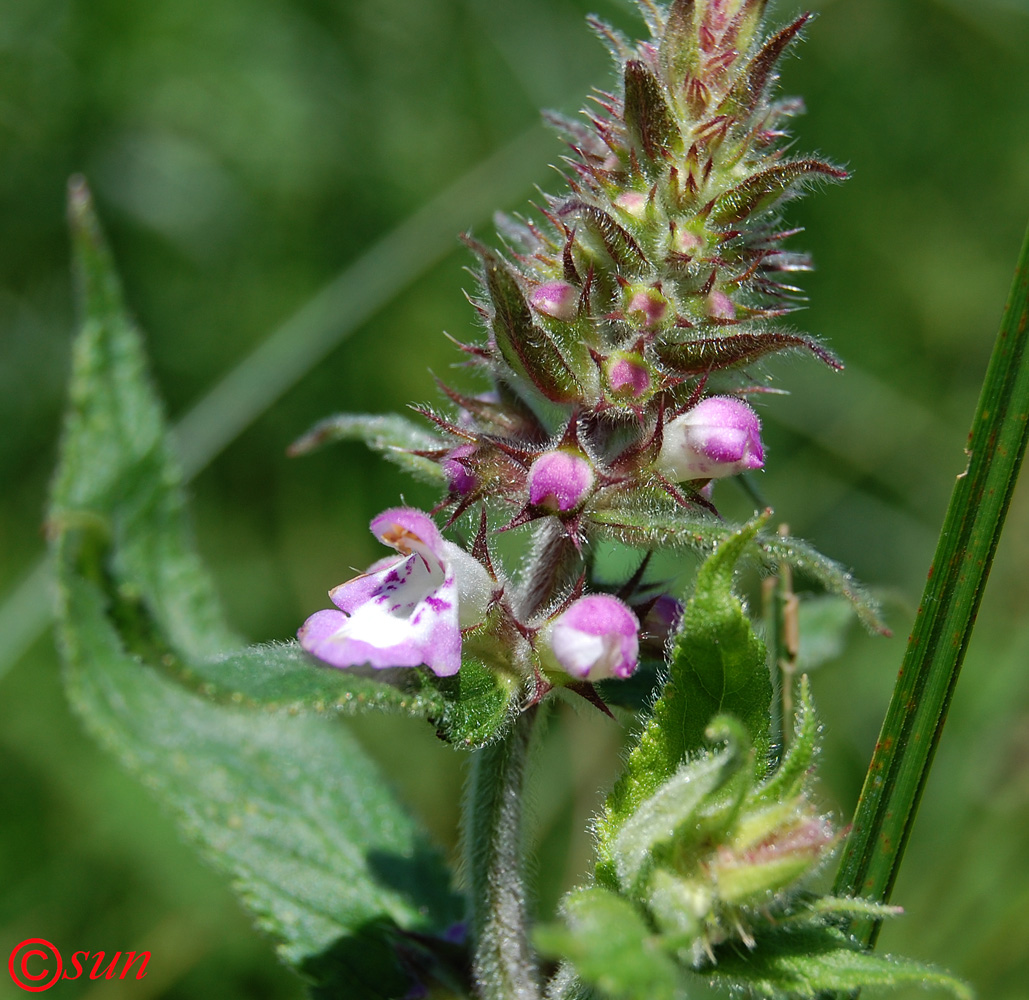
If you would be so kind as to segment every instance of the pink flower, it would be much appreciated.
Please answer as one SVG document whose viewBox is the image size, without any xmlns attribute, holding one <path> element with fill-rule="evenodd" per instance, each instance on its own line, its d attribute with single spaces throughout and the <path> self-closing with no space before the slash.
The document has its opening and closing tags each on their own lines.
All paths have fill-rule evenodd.
<svg viewBox="0 0 1029 1000">
<path fill-rule="evenodd" d="M 695 407 L 668 423 L 664 428 L 662 446 L 656 465 L 659 471 L 676 481 L 719 478 L 763 467 L 764 455 L 758 416 L 747 404 L 733 397 L 713 396 L 702 400 Z"/>
<path fill-rule="evenodd" d="M 528 476 L 529 500 L 532 505 L 546 508 L 555 512 L 563 512 L 575 509 L 588 495 L 594 484 L 595 478 L 592 466 L 588 459 L 580 453 L 560 449 L 542 454 L 534 460 Z"/>
<path fill-rule="evenodd" d="M 544 657 L 575 678 L 594 681 L 612 677 L 627 678 L 635 672 L 638 662 L 639 640 L 639 622 L 630 608 L 616 597 L 604 593 L 578 598 L 544 631 Z"/>
<path fill-rule="evenodd" d="M 337 609 L 322 610 L 309 617 L 297 633 L 303 649 L 332 665 L 340 668 L 367 664 L 375 668 L 426 666 L 441 677 L 457 673 L 461 664 L 461 629 L 482 622 L 493 591 L 493 583 L 484 567 L 463 549 L 443 538 L 428 514 L 409 508 L 392 508 L 373 519 L 369 528 L 380 540 L 400 553 L 377 561 L 365 573 L 331 590 L 330 596 Z"/>
</svg>

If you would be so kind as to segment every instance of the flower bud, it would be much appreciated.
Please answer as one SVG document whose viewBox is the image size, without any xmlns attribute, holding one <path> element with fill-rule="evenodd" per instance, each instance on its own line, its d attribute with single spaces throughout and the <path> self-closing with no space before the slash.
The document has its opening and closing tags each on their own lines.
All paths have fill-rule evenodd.
<svg viewBox="0 0 1029 1000">
<path fill-rule="evenodd" d="M 639 623 L 631 609 L 615 596 L 598 594 L 579 598 L 554 620 L 545 633 L 544 657 L 575 678 L 593 681 L 609 678 L 627 678 L 635 672 L 638 660 L 639 637 Z"/>
<path fill-rule="evenodd" d="M 606 372 L 612 391 L 619 396 L 637 399 L 648 393 L 652 385 L 652 379 L 649 368 L 638 354 L 619 353 L 612 354 L 606 365 Z"/>
<path fill-rule="evenodd" d="M 665 318 L 668 312 L 668 301 L 662 293 L 655 288 L 644 286 L 629 286 L 625 291 L 625 302 L 624 311 L 628 320 L 635 326 L 641 328 L 650 328 L 658 326 Z"/>
<path fill-rule="evenodd" d="M 707 311 L 710 318 L 717 320 L 734 320 L 736 316 L 735 305 L 728 295 L 721 291 L 712 290 L 707 297 Z"/>
<path fill-rule="evenodd" d="M 733 475 L 743 471 L 762 468 L 764 463 L 763 447 L 760 436 L 760 421 L 756 413 L 745 403 L 733 397 L 712 396 L 702 400 L 695 407 L 668 423 L 664 429 L 661 450 L 656 463 L 657 470 L 675 481 L 718 478 Z"/>
<path fill-rule="evenodd" d="M 475 452 L 475 445 L 468 444 L 459 446 L 451 451 L 441 462 L 441 467 L 447 478 L 450 493 L 465 496 L 473 492 L 478 484 L 478 479 L 469 467 L 468 460 Z"/>
<path fill-rule="evenodd" d="M 625 191 L 617 196 L 614 200 L 613 204 L 628 214 L 637 218 L 641 218 L 645 211 L 648 203 L 648 199 L 646 195 L 640 192 L 632 191 Z"/>
<path fill-rule="evenodd" d="M 562 321 L 571 321 L 576 317 L 578 309 L 579 291 L 572 285 L 563 281 L 552 281 L 540 285 L 533 291 L 530 300 L 533 308 L 543 314 Z"/>
<path fill-rule="evenodd" d="M 580 505 L 592 489 L 595 479 L 592 466 L 588 459 L 580 453 L 566 450 L 556 450 L 539 455 L 533 463 L 528 476 L 529 500 L 532 505 L 546 508 L 556 513 L 572 510 Z"/>
</svg>

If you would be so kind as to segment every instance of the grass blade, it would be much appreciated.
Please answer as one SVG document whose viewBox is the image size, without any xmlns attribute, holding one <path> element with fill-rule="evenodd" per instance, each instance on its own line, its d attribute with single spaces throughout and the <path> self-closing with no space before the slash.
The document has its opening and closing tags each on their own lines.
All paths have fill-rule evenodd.
<svg viewBox="0 0 1029 1000">
<path fill-rule="evenodd" d="M 967 469 L 957 477 L 920 606 L 887 714 L 868 770 L 833 892 L 886 902 L 889 898 L 940 737 L 994 556 L 1029 435 L 1029 235 L 1027 231 L 999 333 L 987 371 L 969 439 Z M 879 921 L 863 921 L 851 928 L 861 941 L 871 946 L 878 935 Z"/>
</svg>

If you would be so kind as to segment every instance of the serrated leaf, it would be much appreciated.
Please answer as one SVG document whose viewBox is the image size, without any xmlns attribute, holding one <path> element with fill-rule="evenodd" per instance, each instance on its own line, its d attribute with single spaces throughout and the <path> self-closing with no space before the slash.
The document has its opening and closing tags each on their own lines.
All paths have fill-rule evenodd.
<svg viewBox="0 0 1029 1000">
<path fill-rule="evenodd" d="M 670 657 L 668 678 L 638 741 L 629 756 L 626 767 L 605 803 L 604 814 L 597 824 L 599 855 L 597 875 L 606 884 L 614 884 L 617 866 L 612 845 L 619 828 L 688 758 L 707 746 L 705 732 L 716 715 L 727 714 L 742 724 L 756 751 L 756 766 L 762 771 L 767 756 L 771 683 L 767 670 L 765 646 L 754 634 L 740 602 L 731 591 L 733 571 L 737 560 L 764 521 L 756 519 L 717 548 L 699 570 L 694 595 L 688 603 Z"/>
<path fill-rule="evenodd" d="M 82 182 L 72 186 L 70 208 L 82 308 L 82 328 L 75 345 L 69 409 L 49 522 L 58 586 L 58 628 L 69 698 L 89 730 L 158 796 L 206 857 L 231 877 L 236 890 L 291 963 L 300 967 L 329 951 L 345 950 L 357 988 L 350 996 L 379 1000 L 388 996 L 380 985 L 407 975 L 390 948 L 348 948 L 378 928 L 432 932 L 459 918 L 461 907 L 449 889 L 447 869 L 351 737 L 323 720 L 291 719 L 210 703 L 171 678 L 170 667 L 217 663 L 220 652 L 240 645 L 222 620 L 212 586 L 192 548 L 176 464 L 170 452 L 163 415 L 147 379 L 141 339 L 126 315 L 117 281 Z"/>
<path fill-rule="evenodd" d="M 733 593 L 732 585 L 737 562 L 768 518 L 767 514 L 755 519 L 720 545 L 699 569 L 694 594 L 684 610 L 681 627 L 674 641 L 670 659 L 670 682 L 685 701 L 685 714 L 666 719 L 663 724 L 675 730 L 684 756 L 706 746 L 705 730 L 716 715 L 729 715 L 742 723 L 756 752 L 758 767 L 763 768 L 768 752 L 770 718 L 769 709 L 773 693 L 767 666 L 767 650 L 754 631 L 739 598 Z"/>
<path fill-rule="evenodd" d="M 361 440 L 372 450 L 382 454 L 385 458 L 424 481 L 434 484 L 444 482 L 446 477 L 440 464 L 424 456 L 412 453 L 418 451 L 431 451 L 450 448 L 448 442 L 426 431 L 399 415 L 373 415 L 339 414 L 320 421 L 289 447 L 288 455 L 297 456 L 309 453 L 331 443 L 344 440 Z"/>
<path fill-rule="evenodd" d="M 600 529 L 600 535 L 640 548 L 687 548 L 707 554 L 740 527 L 705 515 L 692 514 L 680 507 L 656 500 L 640 508 L 609 508 L 589 513 L 590 521 Z M 786 563 L 818 582 L 828 592 L 845 597 L 868 629 L 883 634 L 889 634 L 880 617 L 878 604 L 845 568 L 817 551 L 807 543 L 794 538 L 761 534 L 748 545 L 747 554 L 771 572 L 777 572 L 780 563 Z"/>
<path fill-rule="evenodd" d="M 948 992 L 961 1000 L 973 1000 L 974 994 L 968 985 L 945 972 L 912 960 L 874 954 L 858 949 L 849 938 L 831 927 L 799 930 L 781 930 L 762 935 L 753 951 L 723 948 L 718 950 L 716 964 L 704 971 L 715 982 L 728 987 L 749 989 L 751 996 L 776 1000 L 816 998 L 826 991 L 840 991 L 846 994 L 865 986 L 890 987 L 909 985 L 931 986 Z"/>
<path fill-rule="evenodd" d="M 583 980 L 595 986 L 612 1000 L 676 1000 L 680 995 L 681 978 L 675 962 L 662 950 L 657 936 L 652 933 L 637 910 L 626 900 L 599 886 L 575 891 L 567 896 L 561 905 L 566 926 L 550 925 L 538 928 L 534 936 L 537 945 L 544 954 L 569 960 Z"/>
</svg>

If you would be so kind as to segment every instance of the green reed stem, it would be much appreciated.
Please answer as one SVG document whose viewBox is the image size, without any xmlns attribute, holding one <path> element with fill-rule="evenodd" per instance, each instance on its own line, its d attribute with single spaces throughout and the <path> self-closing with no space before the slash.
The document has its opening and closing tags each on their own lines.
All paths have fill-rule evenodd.
<svg viewBox="0 0 1029 1000">
<path fill-rule="evenodd" d="M 868 770 L 833 891 L 884 902 L 889 899 L 943 727 L 1029 436 L 1029 236 L 1027 232 L 999 333 L 984 382 L 968 442 L 968 468 L 957 477 L 923 596 L 887 714 Z M 872 946 L 878 936 L 879 922 L 862 920 L 851 929 L 862 942 Z"/>
</svg>

